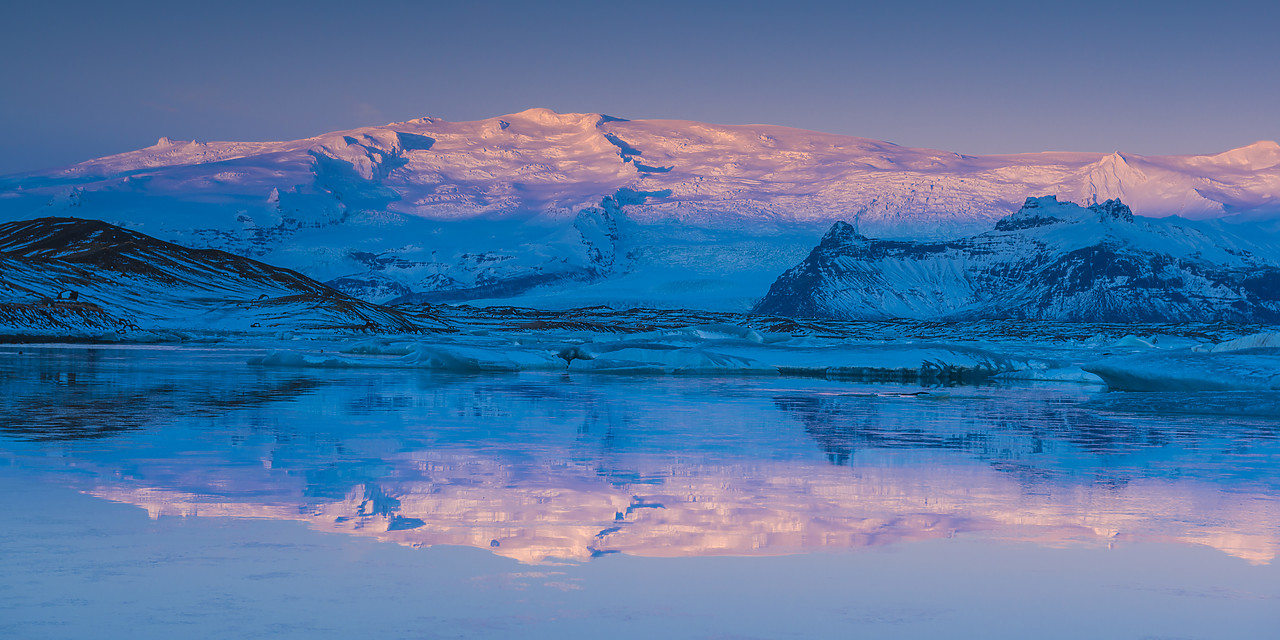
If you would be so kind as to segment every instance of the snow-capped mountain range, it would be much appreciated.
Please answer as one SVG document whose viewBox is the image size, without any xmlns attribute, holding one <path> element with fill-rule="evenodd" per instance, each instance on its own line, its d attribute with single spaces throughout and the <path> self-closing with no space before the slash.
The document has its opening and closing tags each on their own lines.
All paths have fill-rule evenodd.
<svg viewBox="0 0 1280 640">
<path fill-rule="evenodd" d="M 567 307 L 604 303 L 746 310 L 778 274 L 801 259 L 834 220 L 855 220 L 864 234 L 883 237 L 938 239 L 976 233 L 1016 210 L 1026 197 L 1050 194 L 1086 204 L 1119 197 L 1141 215 L 1207 218 L 1280 216 L 1280 144 L 1261 142 L 1215 155 L 1146 157 L 1132 154 L 1071 153 L 971 156 L 775 126 L 731 126 L 682 121 L 630 121 L 597 114 L 565 114 L 535 110 L 459 124 L 428 118 L 283 142 L 185 142 L 162 139 L 154 146 L 58 169 L 0 177 L 0 222 L 51 216 L 101 219 L 193 248 L 216 248 L 293 269 L 369 301 L 515 300 L 532 306 Z"/>
<path fill-rule="evenodd" d="M 1019 212 L 998 221 L 994 230 L 967 238 L 942 241 L 876 240 L 863 236 L 850 224 L 838 221 L 804 261 L 781 276 L 755 309 L 759 313 L 810 318 L 960 320 L 1006 318 L 1094 322 L 1280 322 L 1280 266 L 1273 246 L 1222 228 L 1192 226 L 1167 219 L 1135 218 L 1131 210 L 1117 199 L 1085 207 L 1048 197 L 1029 198 Z"/>
</svg>

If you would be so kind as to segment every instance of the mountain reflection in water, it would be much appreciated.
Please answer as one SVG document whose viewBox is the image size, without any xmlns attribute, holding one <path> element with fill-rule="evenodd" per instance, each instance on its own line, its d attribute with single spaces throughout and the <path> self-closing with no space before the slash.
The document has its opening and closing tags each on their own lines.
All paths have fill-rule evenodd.
<svg viewBox="0 0 1280 640">
<path fill-rule="evenodd" d="M 1210 546 L 1253 563 L 1272 563 L 1280 547 L 1280 449 L 1277 393 L 1118 394 L 1087 386 L 960 387 L 926 390 L 895 385 L 859 385 L 810 379 L 661 377 L 548 374 L 466 376 L 394 371 L 306 371 L 247 367 L 244 352 L 161 348 L 28 348 L 0 347 L 0 462 L 102 498 L 138 505 L 154 516 L 262 518 L 302 521 L 319 530 L 369 536 L 410 546 L 468 545 L 531 564 L 617 553 L 648 556 L 769 555 L 852 548 L 955 536 L 979 536 L 1052 545 L 1176 541 Z"/>
</svg>

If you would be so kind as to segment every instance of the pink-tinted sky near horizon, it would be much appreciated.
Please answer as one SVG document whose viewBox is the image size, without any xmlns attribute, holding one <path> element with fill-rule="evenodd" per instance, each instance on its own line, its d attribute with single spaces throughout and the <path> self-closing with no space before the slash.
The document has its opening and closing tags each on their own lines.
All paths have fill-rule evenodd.
<svg viewBox="0 0 1280 640">
<path fill-rule="evenodd" d="M 0 11 L 0 53 L 5 69 L 0 107 L 0 174 L 40 169 L 147 146 L 158 138 L 244 140 L 287 139 L 429 115 L 452 120 L 479 119 L 541 106 L 561 111 L 600 112 L 622 117 L 778 124 L 974 154 L 1052 150 L 1123 151 L 1145 154 L 1208 153 L 1280 136 L 1280 3 L 1230 0 L 1188 8 L 1169 2 L 898 2 L 534 2 L 234 2 L 195 4 L 154 2 L 6 4 Z"/>
</svg>

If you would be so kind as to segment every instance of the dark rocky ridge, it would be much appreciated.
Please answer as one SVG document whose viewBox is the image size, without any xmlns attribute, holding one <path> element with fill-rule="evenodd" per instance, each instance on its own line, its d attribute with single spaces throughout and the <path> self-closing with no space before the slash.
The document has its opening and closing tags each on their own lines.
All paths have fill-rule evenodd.
<svg viewBox="0 0 1280 640">
<path fill-rule="evenodd" d="M 300 329 L 410 332 L 443 328 L 445 324 L 431 317 L 413 317 L 403 312 L 358 300 L 298 273 L 218 250 L 187 248 L 100 221 L 71 218 L 42 218 L 0 225 L 0 333 L 15 335 L 32 334 L 67 336 L 159 330 L 237 332 L 296 330 Z"/>
<path fill-rule="evenodd" d="M 1254 251 L 1258 244 L 1221 226 L 1192 225 L 1181 221 L 1137 218 L 1117 199 L 1083 208 L 1051 197 L 1029 198 L 1020 211 L 999 221 L 991 232 L 939 243 L 868 239 L 847 223 L 836 222 L 804 261 L 781 276 L 754 309 L 755 313 L 812 318 L 879 320 L 893 318 L 932 320 L 1028 319 L 1089 322 L 1280 322 L 1280 262 Z"/>
</svg>

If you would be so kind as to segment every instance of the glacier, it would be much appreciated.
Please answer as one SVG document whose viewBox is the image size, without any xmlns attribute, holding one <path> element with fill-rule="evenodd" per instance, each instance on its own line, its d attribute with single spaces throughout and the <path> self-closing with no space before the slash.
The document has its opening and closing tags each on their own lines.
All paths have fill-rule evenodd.
<svg viewBox="0 0 1280 640">
<path fill-rule="evenodd" d="M 1246 335 L 1216 344 L 1185 350 L 1128 354 L 1099 359 L 1084 366 L 1084 370 L 1099 376 L 1109 389 L 1120 391 L 1191 392 L 1216 391 L 1280 391 L 1280 333 L 1270 331 Z"/>
<path fill-rule="evenodd" d="M 974 156 L 767 125 L 717 125 L 686 121 L 640 120 L 535 109 L 467 123 L 426 118 L 278 142 L 203 142 L 162 139 L 151 147 L 50 170 L 0 177 L 0 222 L 55 216 L 99 219 L 191 248 L 219 249 L 294 270 L 365 301 L 504 302 L 563 309 L 595 304 L 746 311 L 778 274 L 802 259 L 822 231 L 836 220 L 855 220 L 862 233 L 885 238 L 938 239 L 977 234 L 1018 209 L 1025 197 L 1049 194 L 1084 204 L 1120 198 L 1140 215 L 1259 220 L 1271 226 L 1280 210 L 1280 145 L 1265 141 L 1214 155 L 1156 157 L 1122 153 L 1050 153 Z"/>
<path fill-rule="evenodd" d="M 1280 339 L 1269 316 L 1222 304 L 1226 312 L 1194 316 L 1195 305 L 1172 306 L 1184 315 L 1159 321 L 1107 316 L 1083 323 L 1075 316 L 978 314 L 948 318 L 887 316 L 894 308 L 872 300 L 850 308 L 876 312 L 869 317 L 813 317 L 803 308 L 767 308 L 778 287 L 751 313 L 594 306 L 562 310 L 407 301 L 391 306 L 362 301 L 295 272 L 217 250 L 193 250 L 95 220 L 46 218 L 0 225 L 0 340 L 9 342 L 82 341 L 101 343 L 226 343 L 260 350 L 248 362 L 263 367 L 417 370 L 477 374 L 536 372 L 669 376 L 776 376 L 916 384 L 926 388 L 959 384 L 1022 384 L 1043 381 L 1103 384 L 1115 390 L 1280 390 Z M 988 248 L 975 255 L 1000 258 L 985 265 L 1010 270 L 1002 258 L 1054 254 L 1022 248 L 1023 236 L 1096 238 L 1096 227 L 1116 226 L 1129 235 L 1152 234 L 1115 201 L 1087 208 L 1039 198 L 981 238 L 1014 247 L 1006 257 Z M 823 243 L 814 254 L 825 261 L 832 246 L 845 250 L 850 240 L 862 252 L 879 241 L 850 236 L 839 224 L 832 235 L 846 244 Z M 1202 246 L 1176 226 L 1162 228 L 1151 246 L 1174 247 L 1169 238 L 1184 238 L 1188 247 Z M 873 290 L 903 296 L 913 289 L 898 282 Z M 1247 253 L 1220 244 L 1207 244 L 1240 261 Z M 954 273 L 953 265 L 940 269 L 898 269 L 898 273 Z M 1088 308 L 1066 298 L 1053 307 L 1087 312 Z M 973 244 L 951 242 L 946 249 L 973 251 Z M 1141 238 L 1126 243 L 1127 251 L 1142 251 Z M 940 251 L 911 252 L 936 260 Z M 784 284 L 798 279 L 793 271 L 778 280 Z M 896 240 L 894 251 L 917 246 Z M 1168 296 L 1177 289 L 1165 288 L 1151 294 Z M 1251 276 L 1270 274 L 1256 264 Z"/>
<path fill-rule="evenodd" d="M 422 369 L 471 372 L 574 371 L 613 374 L 803 376 L 936 384 L 1065 381 L 1136 390 L 1273 388 L 1272 333 L 1280 312 L 1280 147 L 1268 141 L 1214 155 L 1149 157 L 1127 154 L 1047 153 L 978 157 L 780 127 L 623 119 L 536 109 L 485 120 L 455 123 L 428 118 L 280 142 L 199 142 L 162 139 L 152 147 L 56 169 L 0 177 L 0 333 L 10 340 L 72 339 L 105 342 L 229 341 L 262 346 L 258 366 Z"/>
</svg>

